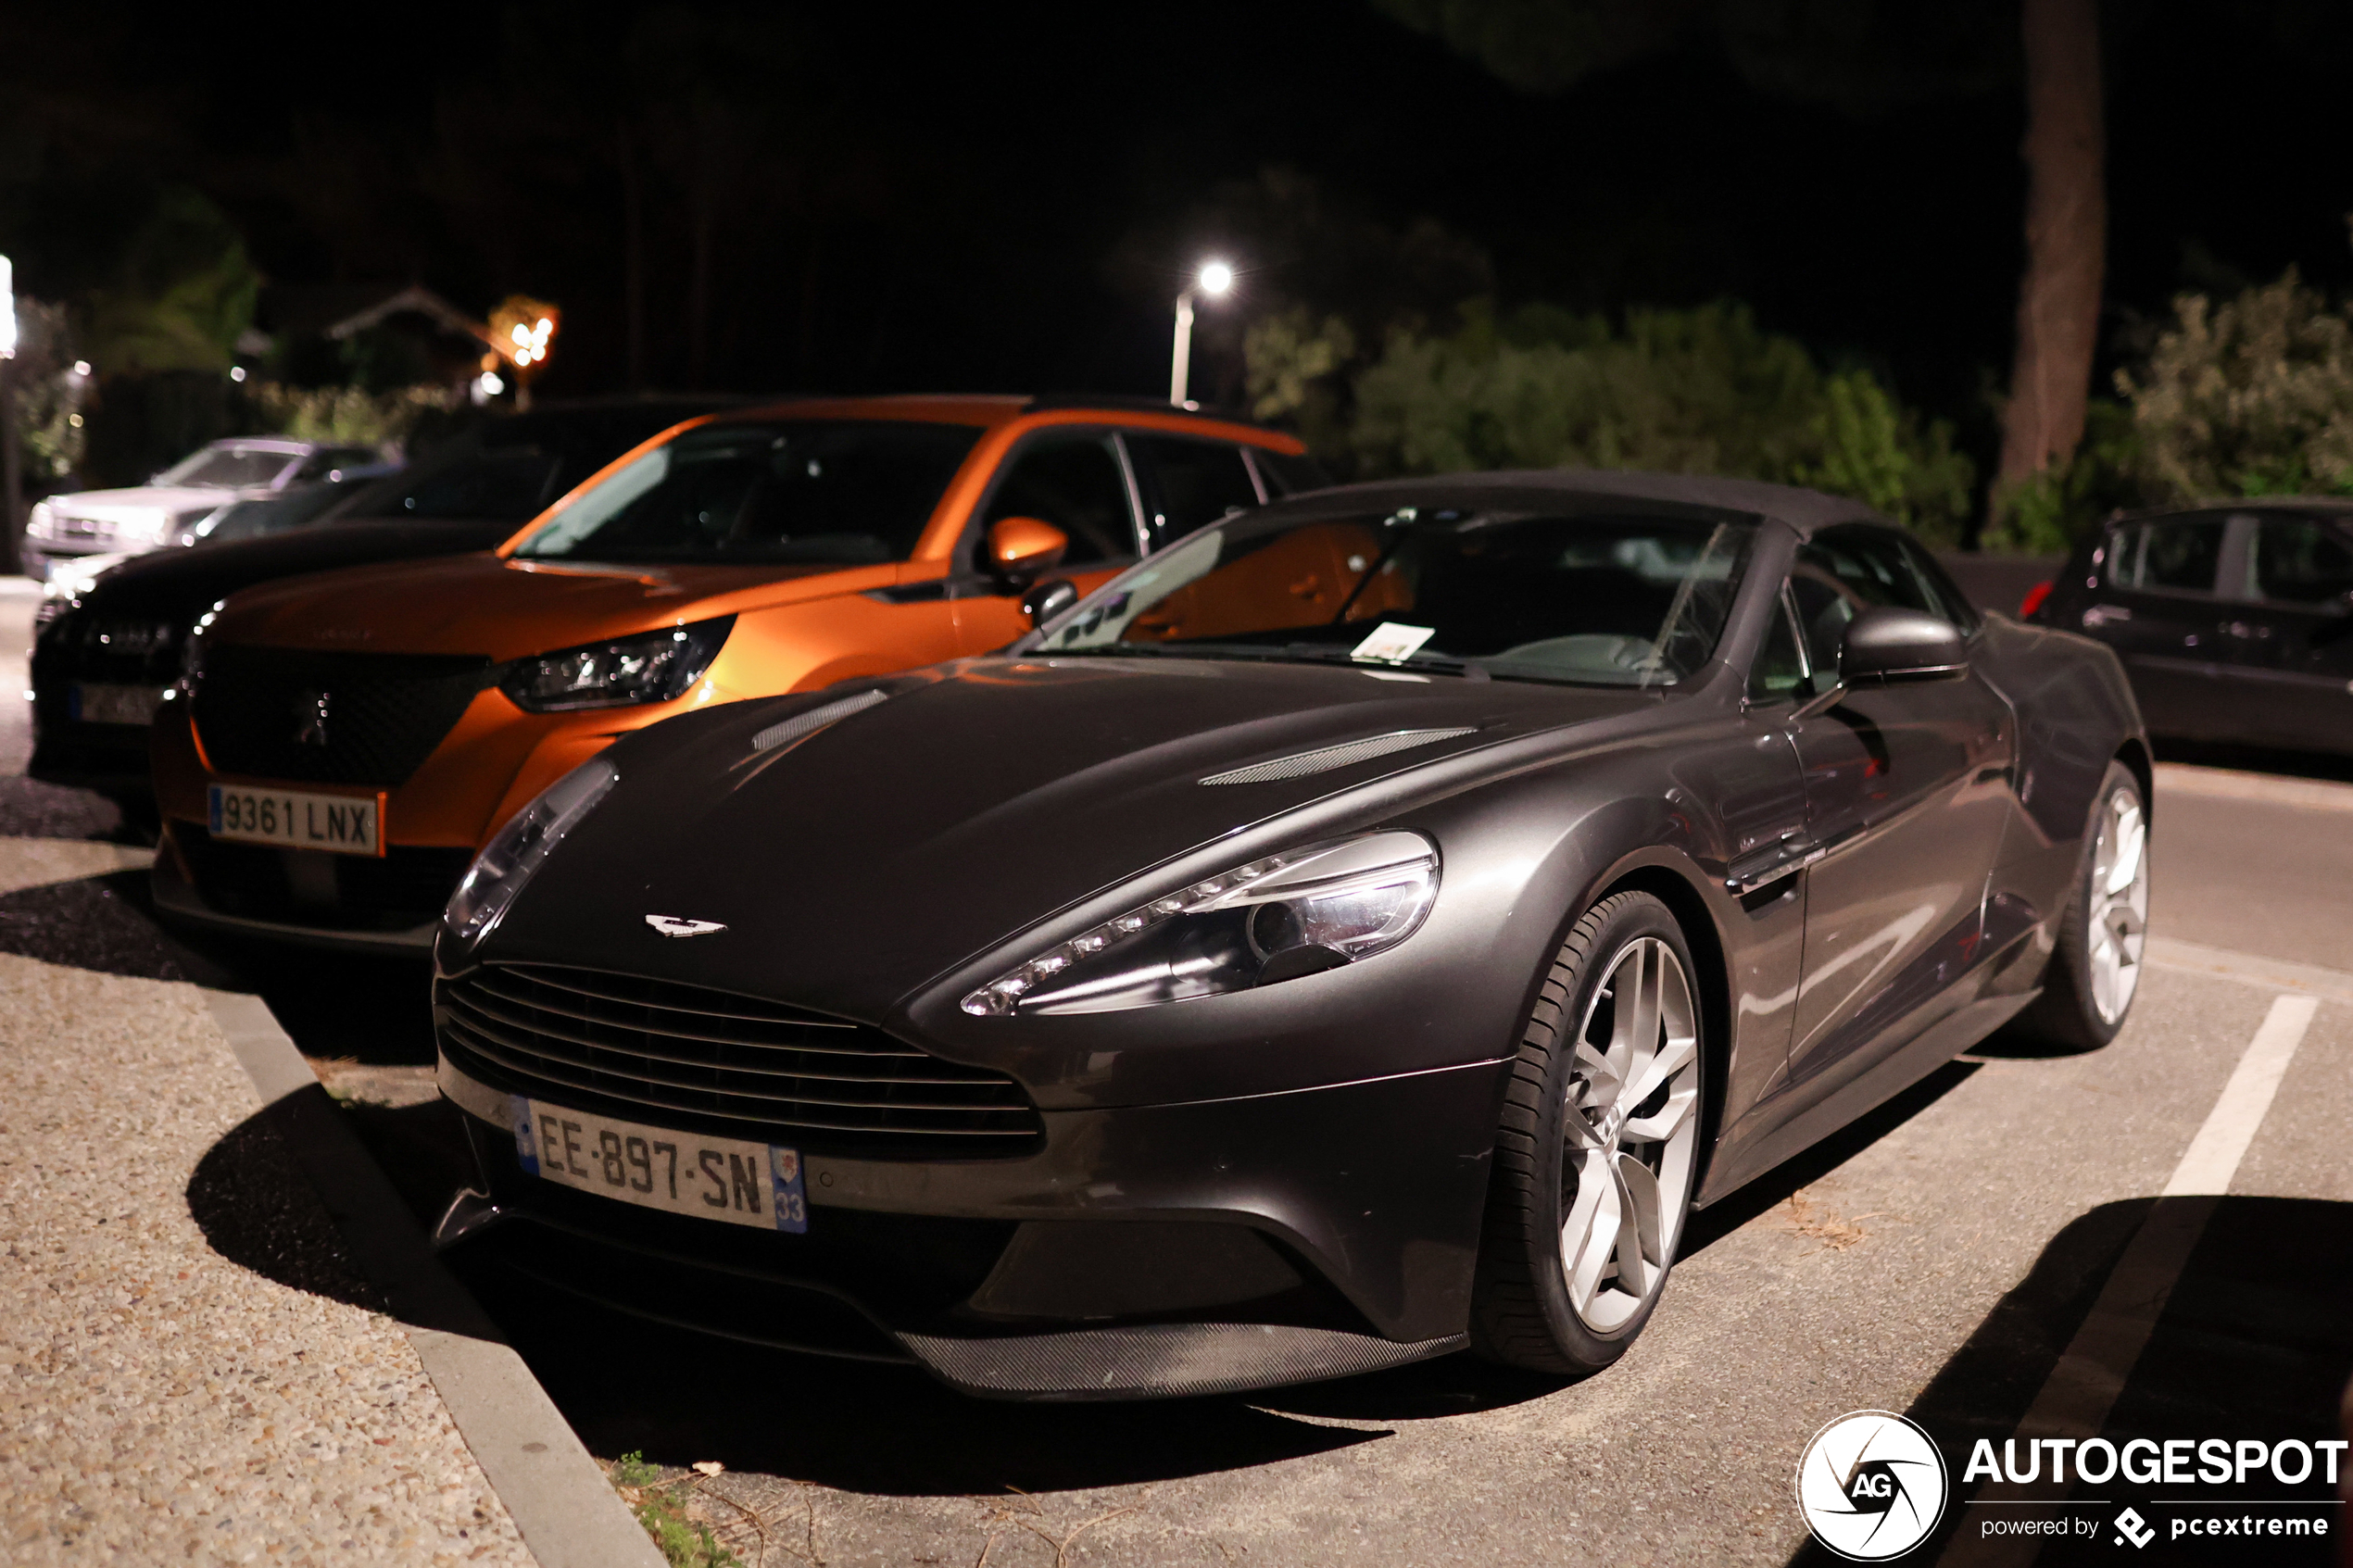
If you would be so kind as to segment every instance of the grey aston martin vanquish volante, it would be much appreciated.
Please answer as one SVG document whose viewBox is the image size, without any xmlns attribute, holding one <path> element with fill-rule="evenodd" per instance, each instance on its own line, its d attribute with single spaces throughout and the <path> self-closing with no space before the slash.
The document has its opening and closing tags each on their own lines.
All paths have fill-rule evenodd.
<svg viewBox="0 0 2353 1568">
<path fill-rule="evenodd" d="M 1232 1389 L 1371 1370 L 1468 1347 L 1523 1368 L 1584 1373 L 1617 1358 L 1655 1310 L 1688 1218 L 2008 1023 L 2082 1049 L 2110 1038 L 2131 1004 L 2144 940 L 2150 758 L 2114 656 L 2081 636 L 1976 615 L 1917 544 L 1856 503 L 1761 483 L 1552 472 L 1451 478 L 1329 490 L 1227 519 L 1071 605 L 1044 583 L 1045 624 L 1000 655 L 686 717 L 627 738 L 553 787 L 485 850 L 452 905 L 435 953 L 442 1088 L 466 1113 L 485 1182 L 445 1219 L 441 1235 L 558 1288 L 748 1339 L 919 1364 L 961 1389 L 1022 1398 L 1139 1397 Z"/>
</svg>

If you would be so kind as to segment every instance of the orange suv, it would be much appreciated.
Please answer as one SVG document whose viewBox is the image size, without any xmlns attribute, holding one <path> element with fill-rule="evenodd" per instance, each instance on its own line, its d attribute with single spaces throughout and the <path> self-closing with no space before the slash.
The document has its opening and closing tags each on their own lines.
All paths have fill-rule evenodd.
<svg viewBox="0 0 2353 1568">
<path fill-rule="evenodd" d="M 624 455 L 494 552 L 329 572 L 254 587 L 218 606 L 191 641 L 186 674 L 154 727 L 155 786 L 165 825 L 154 891 L 163 911 L 213 928 L 380 950 L 427 949 L 438 914 L 480 844 L 548 784 L 626 732 L 714 703 L 799 691 L 996 648 L 1026 630 L 1038 601 L 1087 587 L 1218 516 L 1326 483 L 1297 440 L 1247 423 L 1113 399 L 884 397 L 798 402 L 690 421 Z"/>
</svg>

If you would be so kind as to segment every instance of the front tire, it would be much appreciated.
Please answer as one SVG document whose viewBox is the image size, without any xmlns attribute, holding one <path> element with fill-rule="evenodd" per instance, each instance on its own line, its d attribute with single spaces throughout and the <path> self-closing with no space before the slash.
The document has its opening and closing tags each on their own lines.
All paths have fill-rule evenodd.
<svg viewBox="0 0 2353 1568">
<path fill-rule="evenodd" d="M 1702 1120 L 1703 1022 L 1689 948 L 1670 909 L 1649 893 L 1629 892 L 1603 900 L 1579 921 L 1558 951 L 1527 1024 L 1501 1118 L 1473 1306 L 1472 1343 L 1484 1357 L 1526 1370 L 1576 1375 L 1599 1371 L 1621 1356 L 1655 1311 L 1677 1250 L 1695 1182 Z"/>
<path fill-rule="evenodd" d="M 2041 996 L 2019 1020 L 2029 1035 L 2070 1051 L 2088 1051 L 2108 1045 L 2122 1026 L 2136 991 L 2145 940 L 2149 877 L 2146 809 L 2137 778 L 2120 763 L 2110 762 L 2097 797 L 2078 875 L 2060 923 Z"/>
</svg>

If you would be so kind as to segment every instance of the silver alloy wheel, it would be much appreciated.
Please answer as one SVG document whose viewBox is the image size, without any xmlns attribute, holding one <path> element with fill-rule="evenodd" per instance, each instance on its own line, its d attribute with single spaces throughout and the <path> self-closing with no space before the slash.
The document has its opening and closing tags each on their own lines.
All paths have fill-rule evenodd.
<svg viewBox="0 0 2353 1568">
<path fill-rule="evenodd" d="M 2137 796 L 2120 787 L 2109 795 L 2101 812 L 2094 848 L 2091 883 L 2087 892 L 2087 949 L 2094 1004 L 2104 1024 L 2113 1025 L 2121 1018 L 2136 989 L 2145 939 L 2148 885 L 2145 820 Z"/>
<path fill-rule="evenodd" d="M 1570 1305 L 1589 1329 L 1609 1334 L 1630 1320 L 1655 1292 L 1674 1252 L 1696 1161 L 1700 1082 L 1697 1018 L 1690 980 L 1673 948 L 1656 937 L 1640 937 L 1619 949 L 1579 1023 L 1563 1118 L 1561 1262 Z"/>
</svg>

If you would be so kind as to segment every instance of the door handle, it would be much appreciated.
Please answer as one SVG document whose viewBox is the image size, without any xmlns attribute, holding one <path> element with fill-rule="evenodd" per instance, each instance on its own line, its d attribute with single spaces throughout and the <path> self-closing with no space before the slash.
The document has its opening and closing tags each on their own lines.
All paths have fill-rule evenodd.
<svg viewBox="0 0 2353 1568">
<path fill-rule="evenodd" d="M 1820 860 L 1829 849 L 1795 830 L 1792 830 L 1777 841 L 1734 858 L 1728 865 L 1724 883 L 1728 891 L 1743 896 L 1758 891 Z"/>
</svg>

